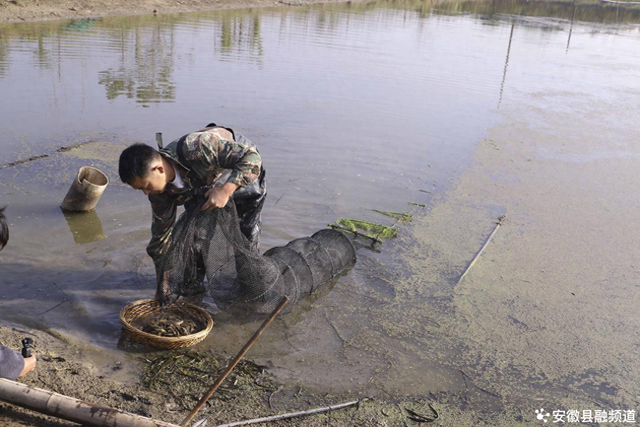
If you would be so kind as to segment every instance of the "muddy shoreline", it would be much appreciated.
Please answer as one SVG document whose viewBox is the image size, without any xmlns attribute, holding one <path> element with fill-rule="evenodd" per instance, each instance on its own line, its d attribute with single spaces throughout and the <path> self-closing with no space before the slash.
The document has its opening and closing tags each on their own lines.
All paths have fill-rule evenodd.
<svg viewBox="0 0 640 427">
<path fill-rule="evenodd" d="M 185 1 L 151 0 L 139 0 L 134 2 L 123 0 L 115 0 L 107 2 L 99 0 L 80 1 L 76 0 L 3 0 L 0 4 L 0 23 L 46 21 L 66 19 L 76 19 L 119 16 L 152 15 L 171 14 L 202 11 L 281 6 L 303 6 L 313 4 L 342 2 L 346 0 L 244 0 L 193 0 Z"/>
<path fill-rule="evenodd" d="M 0 329 L 0 341 L 15 349 L 19 349 L 21 338 L 30 337 L 34 340 L 33 349 L 39 360 L 35 371 L 19 379 L 20 383 L 161 421 L 179 424 L 211 385 L 211 378 L 216 378 L 230 359 L 201 350 L 154 351 L 149 348 L 127 360 L 113 360 L 107 371 L 96 372 L 96 367 L 86 360 L 85 350 L 80 349 L 44 331 L 31 329 L 18 325 L 5 323 Z M 242 360 L 226 381 L 195 418 L 193 422 L 206 418 L 212 426 L 226 423 L 306 410 L 358 400 L 359 404 L 345 409 L 269 423 L 274 426 L 295 424 L 300 426 L 353 425 L 386 426 L 405 425 L 419 414 L 425 417 L 447 417 L 440 425 L 454 426 L 461 416 L 456 408 L 417 397 L 413 399 L 370 399 L 363 395 L 334 395 L 314 393 L 302 384 L 280 384 L 269 374 L 269 367 L 256 364 L 249 357 Z M 5 403 L 0 402 L 0 424 L 7 427 L 28 425 L 42 427 L 73 426 L 77 424 Z M 136 365 L 136 376 L 126 383 L 113 380 L 114 374 L 123 369 L 125 365 Z M 209 368 L 201 381 L 194 377 L 194 373 L 206 371 L 188 368 L 194 365 L 194 360 Z"/>
</svg>

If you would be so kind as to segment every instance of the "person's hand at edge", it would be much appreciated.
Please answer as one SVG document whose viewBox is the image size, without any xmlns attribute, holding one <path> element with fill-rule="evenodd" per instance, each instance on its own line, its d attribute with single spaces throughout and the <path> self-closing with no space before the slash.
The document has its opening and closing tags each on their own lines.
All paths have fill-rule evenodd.
<svg viewBox="0 0 640 427">
<path fill-rule="evenodd" d="M 24 358 L 24 367 L 21 373 L 20 373 L 19 377 L 21 377 L 34 370 L 37 362 L 35 354 L 27 358 Z"/>
<path fill-rule="evenodd" d="M 205 194 L 206 201 L 203 205 L 200 210 L 202 211 L 217 208 L 224 208 L 232 195 L 239 186 L 236 184 L 228 182 L 221 186 L 215 187 L 208 190 Z"/>
</svg>

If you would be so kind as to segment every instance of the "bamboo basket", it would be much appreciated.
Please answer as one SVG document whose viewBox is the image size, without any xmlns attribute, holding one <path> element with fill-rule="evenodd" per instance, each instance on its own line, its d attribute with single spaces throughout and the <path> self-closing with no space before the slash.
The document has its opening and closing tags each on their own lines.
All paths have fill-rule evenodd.
<svg viewBox="0 0 640 427">
<path fill-rule="evenodd" d="M 151 299 L 136 301 L 124 307 L 120 312 L 119 319 L 126 331 L 130 333 L 133 338 L 139 342 L 153 347 L 167 349 L 176 349 L 190 347 L 204 340 L 212 329 L 214 321 L 211 315 L 205 310 L 195 305 L 184 302 L 176 302 L 168 306 L 161 306 L 158 301 Z M 152 334 L 143 331 L 132 324 L 136 320 L 165 310 L 170 310 L 174 313 L 183 317 L 187 316 L 203 325 L 205 325 L 203 329 L 196 333 L 179 337 L 165 337 Z"/>
</svg>

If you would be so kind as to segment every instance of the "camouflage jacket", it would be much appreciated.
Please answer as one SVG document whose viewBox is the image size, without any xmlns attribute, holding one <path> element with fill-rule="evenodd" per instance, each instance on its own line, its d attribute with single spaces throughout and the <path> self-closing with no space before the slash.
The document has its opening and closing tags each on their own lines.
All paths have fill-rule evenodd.
<svg viewBox="0 0 640 427">
<path fill-rule="evenodd" d="M 262 164 L 261 156 L 255 146 L 246 138 L 238 134 L 234 135 L 231 130 L 220 127 L 212 127 L 191 133 L 172 142 L 158 152 L 182 168 L 181 177 L 184 183 L 184 188 L 177 188 L 169 182 L 162 193 L 149 195 L 152 209 L 152 237 L 146 251 L 153 259 L 156 267 L 168 244 L 176 218 L 177 207 L 186 203 L 198 196 L 202 196 L 207 189 L 212 186 L 225 171 L 230 170 L 230 175 L 226 182 L 231 182 L 241 187 L 254 182 L 260 176 Z"/>
</svg>

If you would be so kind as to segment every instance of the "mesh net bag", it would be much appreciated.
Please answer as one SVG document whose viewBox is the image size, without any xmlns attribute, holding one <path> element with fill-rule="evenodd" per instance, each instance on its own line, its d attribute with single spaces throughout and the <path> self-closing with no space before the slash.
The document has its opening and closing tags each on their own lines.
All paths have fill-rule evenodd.
<svg viewBox="0 0 640 427">
<path fill-rule="evenodd" d="M 234 202 L 231 200 L 225 208 L 200 211 L 201 203 L 193 204 L 180 216 L 173 229 L 171 239 L 158 266 L 166 279 L 171 292 L 178 296 L 198 295 L 207 290 L 220 310 L 234 309 L 259 313 L 270 313 L 286 295 L 290 300 L 289 307 L 329 282 L 337 275 L 356 261 L 356 250 L 350 238 L 342 232 L 330 229 L 320 230 L 312 236 L 294 240 L 285 246 L 272 248 L 262 255 L 252 250 L 249 242 L 241 232 Z"/>
</svg>

